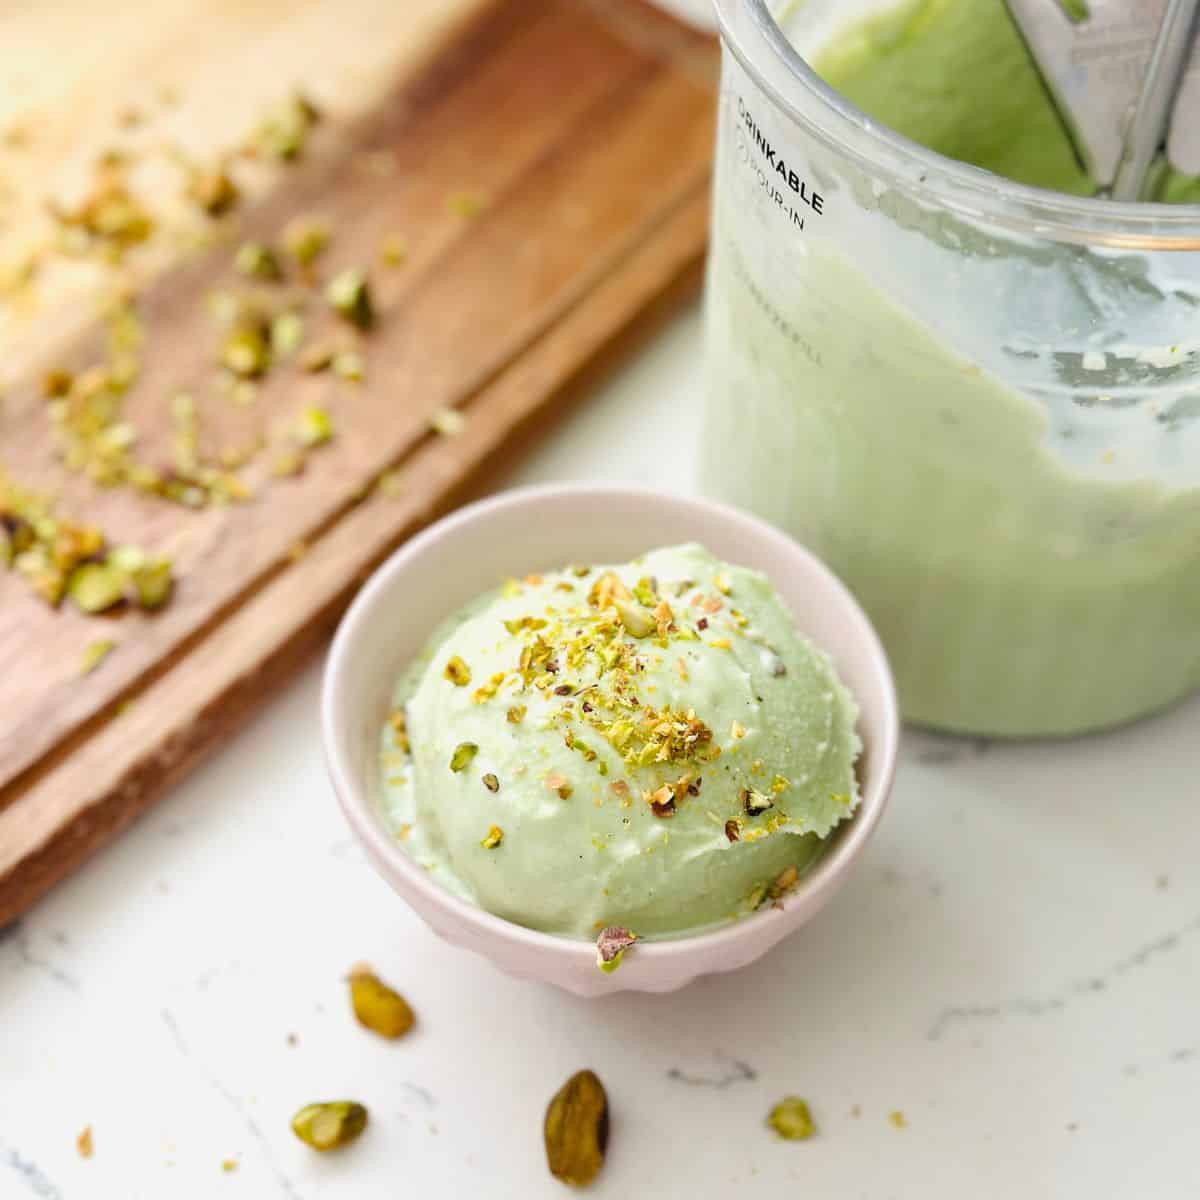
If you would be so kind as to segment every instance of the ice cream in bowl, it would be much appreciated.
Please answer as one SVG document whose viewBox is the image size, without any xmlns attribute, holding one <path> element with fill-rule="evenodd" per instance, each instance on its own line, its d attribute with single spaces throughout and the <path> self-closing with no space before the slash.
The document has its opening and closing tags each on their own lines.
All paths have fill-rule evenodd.
<svg viewBox="0 0 1200 1200">
<path fill-rule="evenodd" d="M 790 538 L 755 518 L 710 502 L 627 488 L 566 485 L 510 492 L 465 508 L 414 538 L 381 567 L 349 609 L 329 655 L 323 697 L 324 738 L 332 780 L 349 822 L 378 870 L 437 933 L 487 956 L 510 974 L 539 978 L 580 994 L 673 990 L 699 975 L 745 966 L 814 915 L 844 880 L 882 814 L 894 769 L 899 727 L 890 670 L 875 633 L 850 594 L 822 564 Z"/>
</svg>

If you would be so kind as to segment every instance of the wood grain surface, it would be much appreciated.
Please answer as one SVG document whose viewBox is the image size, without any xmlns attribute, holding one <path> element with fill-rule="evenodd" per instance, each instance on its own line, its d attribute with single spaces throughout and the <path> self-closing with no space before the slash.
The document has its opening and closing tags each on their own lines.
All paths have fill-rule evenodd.
<svg viewBox="0 0 1200 1200">
<path fill-rule="evenodd" d="M 318 212 L 336 233 L 320 272 L 377 261 L 381 240 L 399 231 L 411 246 L 402 268 L 370 270 L 378 320 L 362 345 L 367 377 L 361 385 L 293 370 L 272 370 L 249 406 L 206 398 L 201 429 L 210 448 L 271 433 L 309 403 L 332 414 L 338 433 L 297 478 L 273 479 L 266 463 L 247 468 L 253 501 L 193 512 L 122 489 L 101 490 L 64 471 L 49 436 L 38 380 L 45 366 L 84 367 L 96 357 L 100 332 L 61 321 L 69 342 L 42 336 L 54 303 L 37 315 L 0 417 L 0 469 L 25 483 L 61 493 L 61 508 L 173 557 L 180 582 L 162 612 L 98 618 L 42 606 L 9 574 L 0 578 L 0 926 L 111 837 L 242 720 L 327 634 L 358 582 L 393 547 L 442 510 L 502 446 L 534 434 L 548 414 L 666 307 L 695 288 L 704 249 L 714 94 L 714 47 L 635 0 L 490 0 L 446 7 L 439 22 L 422 13 L 421 52 L 376 57 L 390 83 L 361 86 L 359 108 L 347 101 L 319 126 L 302 164 L 259 180 L 230 235 L 180 263 L 147 263 L 139 303 L 146 330 L 143 371 L 125 406 L 145 445 L 170 440 L 166 398 L 180 390 L 209 395 L 215 336 L 202 297 L 230 282 L 232 250 L 242 238 L 271 239 L 291 218 Z M 429 416 L 451 406 L 468 417 L 461 437 L 433 436 Z M 117 643 L 97 671 L 82 678 L 81 655 L 99 637 Z M 305 8 L 308 41 L 341 10 Z M 462 192 L 483 201 L 477 214 L 466 218 L 447 199 Z M 395 472 L 387 495 L 372 486 L 383 472 Z"/>
</svg>

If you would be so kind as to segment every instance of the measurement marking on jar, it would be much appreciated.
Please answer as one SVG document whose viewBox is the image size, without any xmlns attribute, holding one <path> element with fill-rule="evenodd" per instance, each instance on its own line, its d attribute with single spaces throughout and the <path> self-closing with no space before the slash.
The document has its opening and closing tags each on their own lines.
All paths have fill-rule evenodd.
<svg viewBox="0 0 1200 1200">
<path fill-rule="evenodd" d="M 746 130 L 766 165 L 766 169 L 753 164 L 759 175 L 760 183 L 778 205 L 791 213 L 791 220 L 803 230 L 805 217 L 792 210 L 766 171 L 777 176 L 782 182 L 800 201 L 816 215 L 822 215 L 824 208 L 824 197 L 793 169 L 776 149 L 754 118 L 740 94 L 737 99 L 739 120 L 739 134 Z M 749 144 L 743 135 L 738 140 L 739 150 L 744 162 L 751 163 Z"/>
</svg>

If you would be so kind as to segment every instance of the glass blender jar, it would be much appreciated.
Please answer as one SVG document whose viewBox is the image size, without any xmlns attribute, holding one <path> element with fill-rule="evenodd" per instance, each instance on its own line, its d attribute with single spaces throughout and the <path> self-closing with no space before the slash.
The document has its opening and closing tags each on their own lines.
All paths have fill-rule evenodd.
<svg viewBox="0 0 1200 1200">
<path fill-rule="evenodd" d="M 927 150 L 865 116 L 805 65 L 845 21 L 890 6 L 858 0 L 813 0 L 781 10 L 763 0 L 716 0 L 724 47 L 706 314 L 707 392 L 702 455 L 704 489 L 762 514 L 811 547 L 849 584 L 874 621 L 892 658 L 904 713 L 910 721 L 955 732 L 1013 737 L 1073 734 L 1111 726 L 1160 708 L 1200 685 L 1200 205 L 1120 204 L 1026 187 Z"/>
</svg>

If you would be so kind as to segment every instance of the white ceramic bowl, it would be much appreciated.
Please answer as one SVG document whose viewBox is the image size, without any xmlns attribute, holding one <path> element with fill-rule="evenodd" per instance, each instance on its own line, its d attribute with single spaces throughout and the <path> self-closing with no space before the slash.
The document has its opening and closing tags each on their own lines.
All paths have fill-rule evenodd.
<svg viewBox="0 0 1200 1200">
<path fill-rule="evenodd" d="M 377 571 L 355 600 L 340 626 L 327 662 L 322 700 L 324 744 L 332 782 L 351 826 L 381 874 L 440 936 L 486 956 L 511 975 L 541 979 L 583 996 L 630 990 L 661 992 L 677 989 L 700 975 L 732 970 L 751 962 L 812 917 L 844 881 L 881 817 L 893 777 L 899 734 L 895 689 L 884 652 L 870 623 L 848 591 L 819 560 L 779 531 L 752 517 L 715 503 L 636 489 L 570 484 L 511 491 L 463 508 L 409 541 Z M 444 617 L 503 578 L 579 562 L 623 562 L 651 548 L 690 541 L 699 541 L 721 559 L 765 571 L 792 611 L 800 629 L 832 656 L 839 674 L 861 705 L 860 732 L 865 749 L 859 768 L 862 806 L 778 909 L 767 909 L 707 934 L 635 945 L 612 975 L 598 971 L 594 944 L 523 928 L 457 898 L 439 886 L 400 848 L 379 817 L 378 743 L 396 678 Z"/>
</svg>

